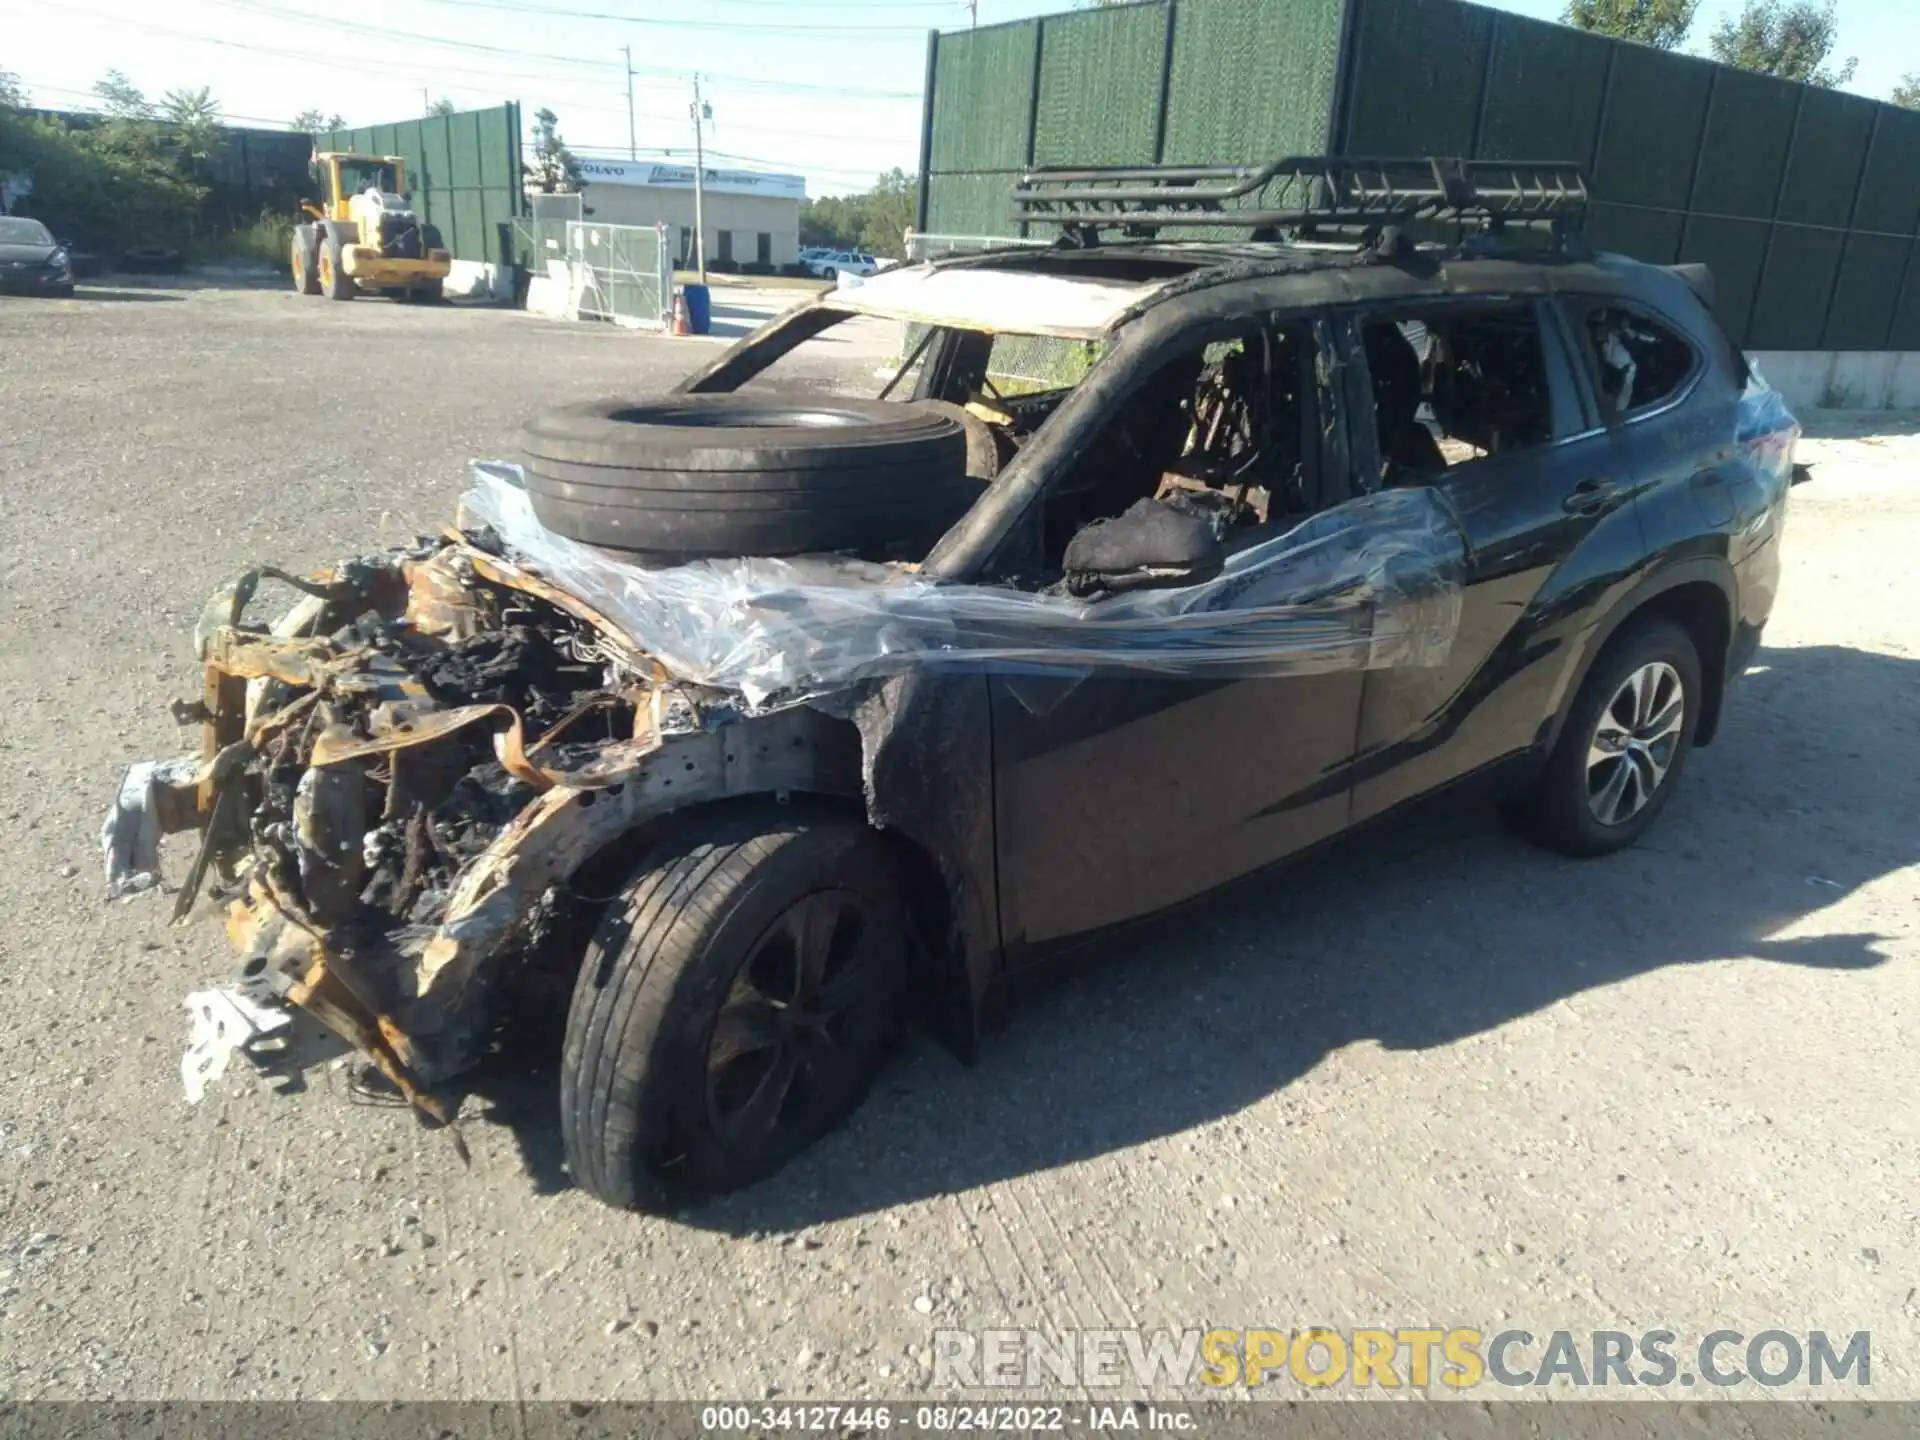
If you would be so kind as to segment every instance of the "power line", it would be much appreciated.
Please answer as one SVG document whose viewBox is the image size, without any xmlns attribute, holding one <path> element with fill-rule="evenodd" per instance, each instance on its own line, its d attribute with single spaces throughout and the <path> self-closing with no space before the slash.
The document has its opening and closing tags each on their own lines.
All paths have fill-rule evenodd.
<svg viewBox="0 0 1920 1440">
<path fill-rule="evenodd" d="M 517 59 L 534 59 L 606 69 L 611 62 L 594 58 L 539 52 L 476 41 L 444 38 L 284 8 L 257 0 L 211 0 L 214 4 L 236 10 L 291 22 L 433 46 L 502 55 Z M 861 93 L 918 99 L 917 92 L 884 91 L 854 87 L 811 85 L 798 82 L 759 82 L 752 77 L 718 76 L 734 83 L 765 83 L 777 88 L 836 94 Z M 627 21 L 636 24 L 664 24 L 737 31 L 739 26 L 723 22 L 694 21 L 682 22 Z M 515 8 L 508 0 L 433 0 L 437 3 L 501 8 Z M 638 72 L 684 77 L 685 71 L 662 67 L 639 66 Z M 758 31 L 781 27 L 755 26 Z M 925 27 L 913 27 L 922 34 Z"/>
<path fill-rule="evenodd" d="M 88 101 L 87 105 L 73 108 L 75 113 L 107 114 L 100 108 L 99 97 L 96 92 L 43 84 L 22 80 L 20 85 L 32 96 L 43 94 L 71 97 Z M 220 116 L 222 122 L 238 120 L 254 124 L 287 128 L 292 133 L 292 120 L 248 115 L 222 110 Z"/>
<path fill-rule="evenodd" d="M 431 3 L 469 8 L 527 13 L 552 17 L 610 22 L 634 26 L 680 29 L 739 31 L 740 22 L 716 20 L 674 20 L 532 5 L 513 0 L 427 0 Z M 924 35 L 929 26 L 912 24 L 892 25 L 871 25 L 859 24 L 797 25 L 755 22 L 752 27 L 756 33 L 775 33 L 832 37 L 858 33 L 871 34 Z"/>
<path fill-rule="evenodd" d="M 299 60 L 308 64 L 359 73 L 375 73 L 415 80 L 422 74 L 465 74 L 498 83 L 517 81 L 545 84 L 580 83 L 579 77 L 523 70 L 483 70 L 429 61 L 394 62 L 355 58 L 329 59 L 304 51 L 229 39 L 93 11 L 52 0 L 20 0 L 20 3 L 54 9 L 63 15 L 81 15 L 105 23 L 192 42 Z M 612 69 L 612 62 L 573 56 L 553 56 L 464 41 L 449 40 L 287 12 L 279 18 L 426 45 L 478 50 L 519 59 L 549 60 L 575 68 Z M 711 77 L 743 89 L 831 95 L 848 100 L 919 100 L 918 92 L 841 87 L 705 71 Z M 665 67 L 637 66 L 636 72 L 679 77 L 684 72 Z M 451 86 L 472 91 L 474 86 Z"/>
</svg>

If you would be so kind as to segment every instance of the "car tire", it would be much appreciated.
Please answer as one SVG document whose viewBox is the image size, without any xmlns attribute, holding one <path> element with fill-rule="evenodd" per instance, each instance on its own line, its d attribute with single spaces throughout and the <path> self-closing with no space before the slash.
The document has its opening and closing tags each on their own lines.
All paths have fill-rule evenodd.
<svg viewBox="0 0 1920 1440">
<path fill-rule="evenodd" d="M 1534 789 L 1518 803 L 1515 814 L 1536 841 L 1570 855 L 1588 858 L 1611 853 L 1635 842 L 1655 821 L 1676 787 L 1696 733 L 1704 694 L 1701 663 L 1695 643 L 1683 628 L 1662 618 L 1636 622 L 1609 643 L 1575 696 L 1554 749 Z M 1677 722 L 1671 712 L 1676 700 L 1680 707 Z"/>
<path fill-rule="evenodd" d="M 318 280 L 321 293 L 330 301 L 351 301 L 359 291 L 356 284 L 344 269 L 344 245 L 338 231 L 327 225 L 321 234 L 318 249 Z"/>
<path fill-rule="evenodd" d="M 294 291 L 304 296 L 317 296 L 322 292 L 318 272 L 318 233 L 314 225 L 299 225 L 294 228 L 290 244 L 290 269 Z"/>
<path fill-rule="evenodd" d="M 573 1180 L 595 1197 L 620 1208 L 658 1208 L 675 1189 L 724 1192 L 769 1176 L 861 1103 L 898 1029 L 910 931 L 896 868 L 886 842 L 863 821 L 830 813 L 772 806 L 695 815 L 643 862 L 591 941 L 571 1002 L 561 1065 L 562 1138 Z"/>
<path fill-rule="evenodd" d="M 948 414 L 915 403 L 693 394 L 650 401 L 608 400 L 562 407 L 532 421 L 521 434 L 525 481 L 535 515 L 548 530 L 586 544 L 665 557 L 779 555 L 845 550 L 867 553 L 929 547 L 980 497 L 980 482 L 969 478 L 966 426 Z"/>
</svg>

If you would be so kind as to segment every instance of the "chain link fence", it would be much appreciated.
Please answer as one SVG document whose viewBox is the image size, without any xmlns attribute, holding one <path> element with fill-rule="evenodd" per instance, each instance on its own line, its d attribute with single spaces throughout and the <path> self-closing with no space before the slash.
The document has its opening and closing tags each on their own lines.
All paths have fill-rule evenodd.
<svg viewBox="0 0 1920 1440">
<path fill-rule="evenodd" d="M 673 260 L 664 226 L 615 226 L 581 221 L 578 196 L 535 197 L 535 214 L 515 222 L 516 246 L 535 282 L 528 299 L 529 308 L 569 318 L 605 320 L 633 328 L 662 329 L 670 327 L 673 307 Z M 541 200 L 575 203 L 541 206 Z"/>
</svg>

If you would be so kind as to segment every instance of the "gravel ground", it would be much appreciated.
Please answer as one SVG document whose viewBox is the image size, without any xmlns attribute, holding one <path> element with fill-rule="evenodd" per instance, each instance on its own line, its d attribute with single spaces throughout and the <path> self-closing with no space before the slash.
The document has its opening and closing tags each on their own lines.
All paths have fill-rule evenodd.
<svg viewBox="0 0 1920 1440">
<path fill-rule="evenodd" d="M 1109 965 L 1027 1006 L 971 1069 L 914 1040 L 855 1119 L 772 1183 L 667 1220 L 612 1213 L 569 1188 L 559 1164 L 550 1070 L 505 1077 L 467 1105 L 472 1169 L 405 1113 L 360 1102 L 335 1071 L 288 1099 L 237 1079 L 191 1110 L 178 1088 L 184 994 L 232 968 L 212 918 L 169 930 L 156 898 L 101 902 L 97 823 L 123 763 L 184 748 L 165 702 L 198 691 L 186 631 L 208 591 L 257 559 L 304 567 L 435 527 L 448 516 L 469 456 L 504 453 L 521 418 L 553 400 L 664 384 L 710 348 L 499 312 L 303 302 L 288 294 L 205 289 L 98 292 L 86 301 L 0 304 L 0 648 L 0 815 L 10 836 L 0 877 L 0 1397 L 680 1398 L 919 1394 L 935 1328 L 1369 1325 L 1592 1330 L 1871 1330 L 1873 1398 L 1920 1398 L 1920 937 L 1920 566 L 1920 416 L 1817 421 L 1816 482 L 1795 491 L 1783 598 L 1756 667 L 1648 844 L 1604 862 L 1576 863 L 1527 848 L 1476 806 L 1378 835 L 1266 887 L 1117 944 Z"/>
</svg>

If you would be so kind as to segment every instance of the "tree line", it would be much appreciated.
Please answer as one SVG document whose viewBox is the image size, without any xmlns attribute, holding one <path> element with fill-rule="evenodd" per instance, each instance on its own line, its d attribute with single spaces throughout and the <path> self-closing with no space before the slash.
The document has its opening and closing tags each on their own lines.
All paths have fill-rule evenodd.
<svg viewBox="0 0 1920 1440">
<path fill-rule="evenodd" d="M 801 245 L 865 251 L 885 257 L 904 258 L 904 233 L 913 221 L 917 201 L 918 177 L 896 167 L 882 174 L 868 190 L 856 194 L 807 200 L 802 204 L 799 220 L 799 237 Z"/>
</svg>

